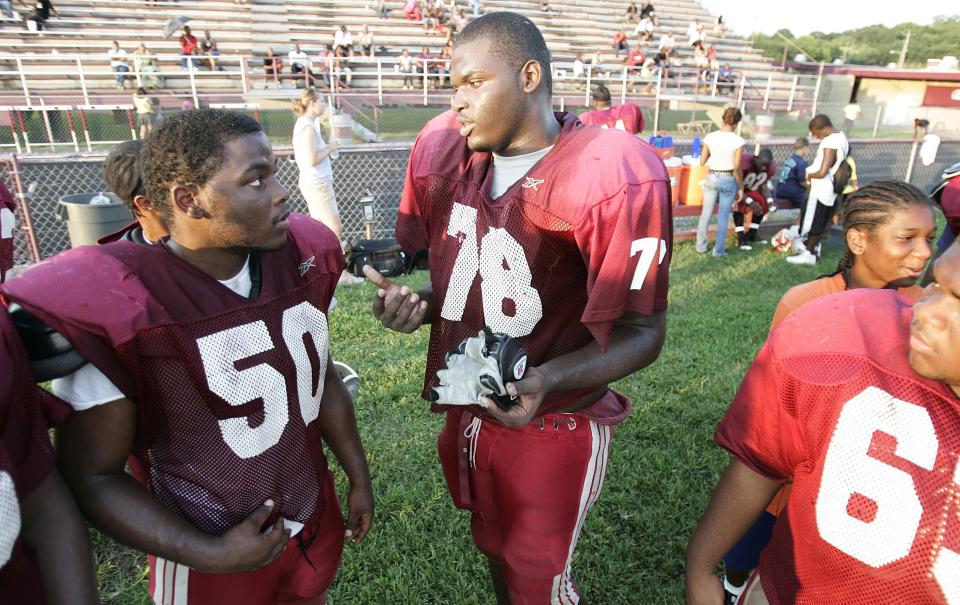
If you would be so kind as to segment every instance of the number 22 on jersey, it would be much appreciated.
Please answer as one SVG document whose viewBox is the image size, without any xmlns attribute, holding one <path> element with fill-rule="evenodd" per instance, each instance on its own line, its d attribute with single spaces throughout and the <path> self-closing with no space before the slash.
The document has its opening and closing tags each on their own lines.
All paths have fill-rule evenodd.
<svg viewBox="0 0 960 605">
<path fill-rule="evenodd" d="M 876 432 L 884 433 L 897 440 L 894 455 L 926 471 L 933 471 L 939 448 L 939 441 L 928 411 L 924 407 L 901 400 L 876 387 L 869 387 L 843 405 L 825 457 L 820 487 L 815 506 L 818 531 L 823 539 L 846 554 L 874 568 L 879 568 L 908 556 L 913 547 L 924 511 L 913 477 L 905 471 L 883 462 L 868 454 Z M 949 605 L 960 605 L 960 554 L 940 544 L 930 571 Z M 952 492 L 960 493 L 960 460 L 953 460 Z M 851 516 L 851 507 L 869 511 L 866 519 Z M 947 497 L 948 506 L 958 507 L 957 499 Z"/>
<path fill-rule="evenodd" d="M 477 276 L 481 277 L 481 296 L 485 323 L 495 331 L 505 333 L 515 338 L 529 335 L 543 316 L 543 305 L 539 294 L 532 284 L 532 274 L 522 246 L 504 228 L 492 228 L 477 242 L 477 209 L 456 203 L 452 209 L 446 235 L 461 239 L 460 249 L 455 260 L 440 316 L 451 321 L 461 321 L 470 291 Z M 639 291 L 655 257 L 659 266 L 663 262 L 667 249 L 666 241 L 655 237 L 647 237 L 632 241 L 628 256 L 638 258 L 630 289 Z M 509 316 L 502 310 L 505 298 L 514 301 L 515 314 Z"/>
</svg>

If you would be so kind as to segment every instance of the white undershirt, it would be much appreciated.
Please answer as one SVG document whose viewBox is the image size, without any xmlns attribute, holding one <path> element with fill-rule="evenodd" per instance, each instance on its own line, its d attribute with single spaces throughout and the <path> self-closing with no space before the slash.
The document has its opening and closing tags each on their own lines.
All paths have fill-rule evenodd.
<svg viewBox="0 0 960 605">
<path fill-rule="evenodd" d="M 504 156 L 493 153 L 493 176 L 490 195 L 491 199 L 497 199 L 508 189 L 522 177 L 542 158 L 554 147 L 551 145 L 543 149 L 531 153 L 514 156 Z"/>
</svg>

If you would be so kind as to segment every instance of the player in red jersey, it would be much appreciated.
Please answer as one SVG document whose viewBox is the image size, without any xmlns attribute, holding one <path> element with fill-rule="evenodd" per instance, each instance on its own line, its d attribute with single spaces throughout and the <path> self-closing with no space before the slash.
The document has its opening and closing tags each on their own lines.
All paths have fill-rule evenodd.
<svg viewBox="0 0 960 605">
<path fill-rule="evenodd" d="M 432 408 L 448 415 L 438 440 L 440 459 L 455 506 L 470 510 L 473 539 L 488 559 L 499 604 L 583 602 L 572 579 L 571 559 L 582 525 L 603 484 L 612 426 L 624 419 L 632 407 L 627 398 L 608 389 L 607 384 L 655 361 L 663 344 L 672 235 L 668 175 L 651 146 L 624 132 L 585 127 L 572 114 L 554 114 L 551 108 L 550 56 L 539 30 L 525 17 L 507 12 L 491 13 L 471 22 L 457 38 L 452 60 L 453 110 L 435 118 L 421 131 L 410 157 L 397 225 L 397 237 L 408 253 L 429 249 L 431 286 L 417 293 L 391 283 L 369 268 L 367 274 L 379 287 L 373 313 L 389 328 L 410 333 L 424 323 L 431 323 L 425 387 L 430 388 L 447 352 L 485 326 L 517 338 L 530 357 L 524 378 L 506 388 L 520 403 L 505 413 L 489 402 L 461 401 Z"/>
<path fill-rule="evenodd" d="M 118 196 L 137 221 L 126 227 L 120 232 L 101 239 L 98 243 L 105 243 L 122 238 L 138 243 L 151 244 L 169 235 L 168 230 L 161 220 L 144 194 L 144 187 L 140 163 L 140 155 L 143 144 L 142 139 L 122 142 L 114 147 L 105 159 L 103 169 L 104 181 L 112 192 Z"/>
<path fill-rule="evenodd" d="M 14 231 L 16 224 L 16 218 L 15 214 L 16 206 L 15 200 L 5 185 L 0 181 L 0 284 L 5 280 L 7 272 L 14 266 Z"/>
<path fill-rule="evenodd" d="M 752 244 L 758 241 L 759 228 L 764 216 L 768 212 L 769 208 L 767 199 L 773 189 L 773 184 L 770 179 L 776 174 L 777 166 L 770 149 L 764 148 L 756 155 L 743 154 L 741 160 L 741 168 L 743 176 L 743 197 L 734 209 L 733 216 L 738 246 L 743 250 L 752 250 Z M 749 226 L 745 225 L 745 216 L 751 216 Z"/>
<path fill-rule="evenodd" d="M 55 458 L 43 412 L 56 412 L 59 421 L 70 410 L 65 404 L 34 384 L 22 343 L 6 311 L 0 305 L 0 602 L 6 605 L 71 604 L 93 604 L 97 602 L 96 583 L 92 553 L 85 524 L 67 487 L 55 469 Z"/>
<path fill-rule="evenodd" d="M 615 128 L 626 131 L 632 134 L 637 134 L 643 131 L 645 125 L 643 115 L 639 106 L 633 103 L 625 103 L 615 107 L 611 107 L 611 95 L 609 89 L 601 83 L 593 84 L 592 99 L 592 109 L 579 115 L 579 119 L 585 124 L 596 125 L 606 128 Z"/>
<path fill-rule="evenodd" d="M 758 354 L 714 438 L 733 456 L 690 543 L 687 560 L 687 603 L 720 605 L 723 592 L 713 571 L 721 556 L 760 514 L 781 483 L 793 479 L 793 493 L 754 574 L 738 603 L 745 605 L 835 603 L 856 604 L 955 604 L 960 600 L 960 407 L 960 246 L 952 246 L 934 266 L 935 280 L 915 305 L 892 290 L 859 289 L 813 300 L 784 319 Z"/>
<path fill-rule="evenodd" d="M 344 537 L 360 542 L 369 530 L 374 499 L 348 393 L 336 372 L 330 371 L 326 310 L 344 263 L 337 237 L 316 221 L 285 211 L 287 194 L 274 177 L 276 161 L 267 138 L 254 119 L 230 112 L 199 110 L 172 115 L 152 133 L 145 146 L 143 168 L 147 197 L 173 235 L 150 247 L 126 240 L 70 251 L 40 265 L 6 287 L 10 297 L 66 338 L 91 363 L 53 386 L 76 409 L 59 433 L 60 465 L 90 520 L 121 542 L 151 554 L 151 591 L 156 603 L 321 603 L 339 564 Z M 327 442 L 350 478 L 346 532 L 320 440 Z M 123 472 L 127 454 L 140 485 Z M 61 296 L 60 292 L 85 292 L 83 297 Z"/>
</svg>

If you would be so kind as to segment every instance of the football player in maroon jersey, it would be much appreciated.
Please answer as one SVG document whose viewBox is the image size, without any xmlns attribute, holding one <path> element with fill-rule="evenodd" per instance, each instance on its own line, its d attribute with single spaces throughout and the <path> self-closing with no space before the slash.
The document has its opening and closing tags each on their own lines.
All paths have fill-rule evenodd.
<svg viewBox="0 0 960 605">
<path fill-rule="evenodd" d="M 4 184 L 0 181 L 0 284 L 4 281 L 14 262 L 14 231 L 16 223 L 15 211 L 16 203 L 14 198 Z"/>
<path fill-rule="evenodd" d="M 738 603 L 743 605 L 799 603 L 891 604 L 900 603 L 952 604 L 960 601 L 960 458 L 960 246 L 954 244 L 934 266 L 934 280 L 915 305 L 892 290 L 856 289 L 813 300 L 786 317 L 776 328 L 750 368 L 714 439 L 733 456 L 690 543 L 686 566 L 687 603 L 721 605 L 723 592 L 713 570 L 720 558 L 760 514 L 782 482 L 793 480 L 793 494 L 773 529 L 772 539 Z"/>
<path fill-rule="evenodd" d="M 609 89 L 601 83 L 593 85 L 592 98 L 592 109 L 579 115 L 579 119 L 585 124 L 597 125 L 606 128 L 616 128 L 635 134 L 641 133 L 645 125 L 643 115 L 640 107 L 633 103 L 624 103 L 615 107 L 611 106 L 611 95 Z"/>
<path fill-rule="evenodd" d="M 90 364 L 54 383 L 54 390 L 75 407 L 59 434 L 60 465 L 90 520 L 119 541 L 150 554 L 152 596 L 157 603 L 179 602 L 272 604 L 278 602 L 321 603 L 339 564 L 344 538 L 360 542 L 369 530 L 374 507 L 369 476 L 348 393 L 330 363 L 326 312 L 344 261 L 338 240 L 323 224 L 286 211 L 287 193 L 275 178 L 276 160 L 266 136 L 253 118 L 220 110 L 185 111 L 164 121 L 147 140 L 142 158 L 146 195 L 172 236 L 151 247 L 125 240 L 63 253 L 6 286 L 9 296 L 67 339 Z M 350 480 L 346 529 L 320 441 L 328 443 Z M 123 471 L 128 455 L 137 483 Z"/>
<path fill-rule="evenodd" d="M 768 148 L 762 148 L 757 155 L 743 154 L 741 160 L 741 170 L 743 177 L 743 196 L 734 208 L 733 217 L 738 246 L 742 250 L 751 250 L 754 243 L 758 242 L 759 227 L 769 208 L 767 200 L 773 189 L 771 178 L 776 174 L 777 166 L 772 153 Z M 751 217 L 749 225 L 745 224 L 745 216 Z"/>
<path fill-rule="evenodd" d="M 603 484 L 613 425 L 623 420 L 632 408 L 630 401 L 606 385 L 655 361 L 664 340 L 671 238 L 669 177 L 654 149 L 626 132 L 584 126 L 573 114 L 555 114 L 551 107 L 550 56 L 539 30 L 526 17 L 502 11 L 473 20 L 455 41 L 451 77 L 456 90 L 451 111 L 432 120 L 420 133 L 411 155 L 397 223 L 397 238 L 409 254 L 429 249 L 430 285 L 419 293 L 393 284 L 368 267 L 367 276 L 380 287 L 373 304 L 375 316 L 390 329 L 410 333 L 424 323 L 431 324 L 424 397 L 428 397 L 446 353 L 485 327 L 516 338 L 529 355 L 525 376 L 506 388 L 520 402 L 505 412 L 487 399 L 433 400 L 433 411 L 446 412 L 446 424 L 438 439 L 440 459 L 455 506 L 469 510 L 474 541 L 488 559 L 498 603 L 583 603 L 572 577 L 571 560 L 582 525 Z"/>
<path fill-rule="evenodd" d="M 70 410 L 66 405 L 33 383 L 31 371 L 19 337 L 6 311 L 0 306 L 0 600 L 4 605 L 71 604 L 93 604 L 98 602 L 93 558 L 85 524 L 67 486 L 55 469 L 55 457 L 47 429 L 47 421 L 60 420 Z"/>
</svg>

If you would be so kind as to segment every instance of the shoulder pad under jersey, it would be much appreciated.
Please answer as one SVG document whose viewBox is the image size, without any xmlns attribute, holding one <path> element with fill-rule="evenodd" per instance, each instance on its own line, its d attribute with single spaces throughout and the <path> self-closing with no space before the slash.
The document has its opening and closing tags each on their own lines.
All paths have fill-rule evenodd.
<svg viewBox="0 0 960 605">
<path fill-rule="evenodd" d="M 66 338 L 16 303 L 11 303 L 8 310 L 25 348 L 36 382 L 42 382 L 66 376 L 78 370 L 87 363 Z"/>
</svg>

